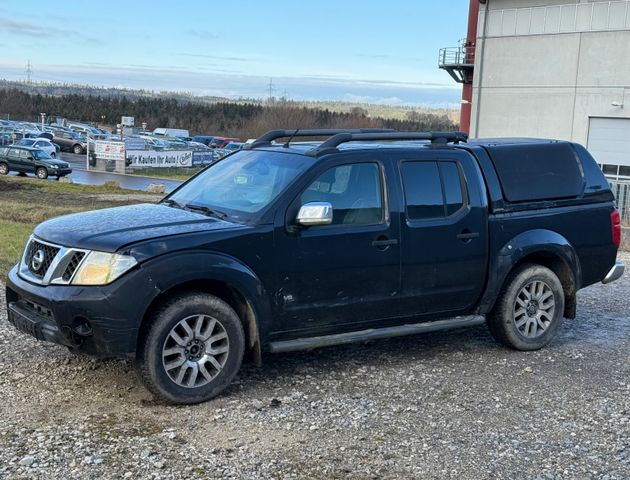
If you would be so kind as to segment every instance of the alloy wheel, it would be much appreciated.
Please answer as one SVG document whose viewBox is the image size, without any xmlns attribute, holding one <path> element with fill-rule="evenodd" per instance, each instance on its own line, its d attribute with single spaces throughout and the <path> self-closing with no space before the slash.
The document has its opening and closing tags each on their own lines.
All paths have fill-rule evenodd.
<svg viewBox="0 0 630 480">
<path fill-rule="evenodd" d="M 555 301 L 553 292 L 549 286 L 543 281 L 534 281 L 529 283 L 522 288 L 517 296 L 514 306 L 514 323 L 520 334 L 527 338 L 536 338 L 542 336 L 548 328 L 553 320 L 555 311 Z"/>
<path fill-rule="evenodd" d="M 179 386 L 187 388 L 195 388 L 203 386 L 212 381 L 222 370 L 226 363 L 229 353 L 229 340 L 226 330 L 220 321 L 208 315 L 200 314 L 187 317 L 178 322 L 169 332 L 164 343 L 162 351 L 162 361 L 164 369 L 171 380 Z"/>
</svg>

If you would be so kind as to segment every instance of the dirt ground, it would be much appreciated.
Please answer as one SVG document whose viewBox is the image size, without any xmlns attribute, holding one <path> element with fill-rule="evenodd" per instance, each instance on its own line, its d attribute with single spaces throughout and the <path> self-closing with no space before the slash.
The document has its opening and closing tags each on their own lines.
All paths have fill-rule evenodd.
<svg viewBox="0 0 630 480">
<path fill-rule="evenodd" d="M 526 353 L 507 350 L 494 343 L 484 327 L 266 357 L 263 368 L 245 367 L 237 380 L 222 396 L 208 403 L 191 407 L 168 407 L 156 403 L 139 382 L 130 362 L 75 356 L 62 347 L 38 342 L 16 331 L 6 320 L 4 298 L 0 303 L 0 478 L 82 479 L 95 478 L 453 478 L 630 479 L 630 274 L 613 284 L 592 286 L 579 293 L 578 319 L 565 322 L 558 339 L 541 351 Z M 629 265 L 630 254 L 621 257 Z"/>
</svg>

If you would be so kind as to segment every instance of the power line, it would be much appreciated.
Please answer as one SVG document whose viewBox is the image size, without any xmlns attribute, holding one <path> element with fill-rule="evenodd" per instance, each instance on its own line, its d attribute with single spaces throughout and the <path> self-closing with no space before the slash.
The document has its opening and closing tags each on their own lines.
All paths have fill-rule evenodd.
<svg viewBox="0 0 630 480">
<path fill-rule="evenodd" d="M 25 73 L 27 78 L 27 83 L 31 84 L 32 71 L 33 73 L 32 65 L 29 59 L 28 61 L 25 69 Z"/>
<path fill-rule="evenodd" d="M 273 83 L 273 79 L 271 77 L 267 88 L 268 92 L 268 100 L 271 101 L 272 101 L 274 92 L 275 92 L 276 88 Z"/>
</svg>

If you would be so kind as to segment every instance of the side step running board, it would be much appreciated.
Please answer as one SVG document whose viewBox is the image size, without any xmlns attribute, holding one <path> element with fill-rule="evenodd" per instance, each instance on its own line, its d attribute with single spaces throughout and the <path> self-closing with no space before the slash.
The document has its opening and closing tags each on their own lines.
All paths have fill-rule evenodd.
<svg viewBox="0 0 630 480">
<path fill-rule="evenodd" d="M 463 327 L 467 327 L 479 325 L 485 322 L 484 316 L 472 316 L 458 317 L 447 319 L 428 322 L 376 329 L 369 329 L 360 331 L 306 338 L 300 338 L 292 340 L 271 342 L 269 346 L 270 353 L 278 353 L 312 349 L 321 347 L 345 344 L 402 336 L 445 330 Z"/>
</svg>

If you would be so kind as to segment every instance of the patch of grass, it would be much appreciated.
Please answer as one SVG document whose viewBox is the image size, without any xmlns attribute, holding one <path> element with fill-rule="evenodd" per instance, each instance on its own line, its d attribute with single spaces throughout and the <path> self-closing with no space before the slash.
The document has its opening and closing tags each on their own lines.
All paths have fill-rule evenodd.
<svg viewBox="0 0 630 480">
<path fill-rule="evenodd" d="M 66 214 L 138 203 L 147 199 L 136 200 L 133 196 L 139 193 L 133 190 L 122 189 L 112 184 L 95 186 L 59 183 L 54 181 L 42 181 L 30 178 L 2 177 L 0 181 L 0 249 L 0 278 L 5 277 L 9 269 L 18 262 L 27 239 L 37 224 L 50 218 Z M 155 199 L 162 198 L 156 194 Z"/>
<path fill-rule="evenodd" d="M 7 274 L 10 268 L 18 262 L 25 244 L 35 225 L 31 223 L 22 223 L 0 219 L 0 245 L 3 245 L 0 249 L 0 271 L 3 278 Z"/>
</svg>

